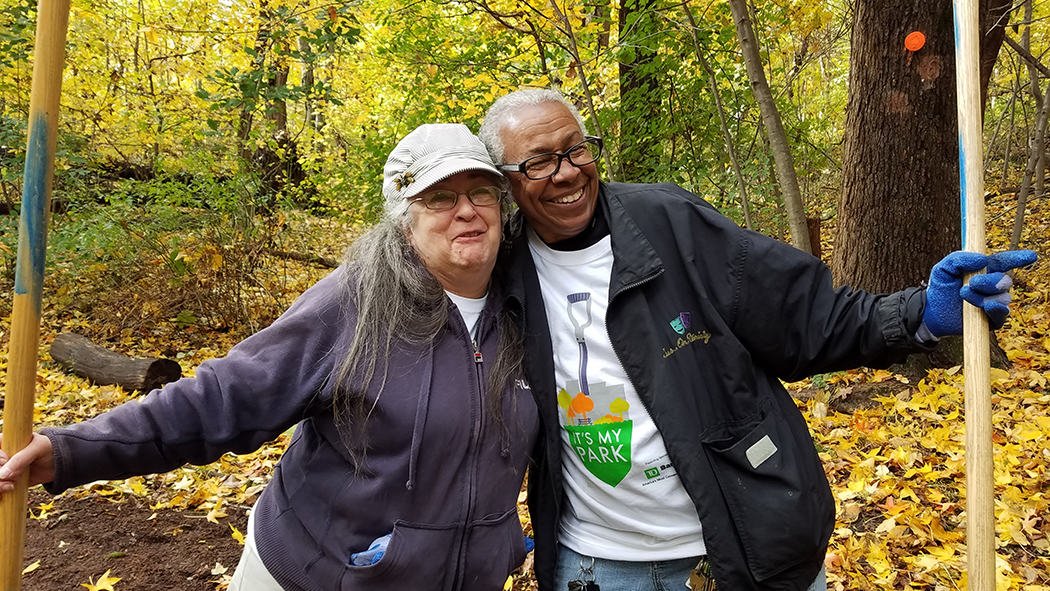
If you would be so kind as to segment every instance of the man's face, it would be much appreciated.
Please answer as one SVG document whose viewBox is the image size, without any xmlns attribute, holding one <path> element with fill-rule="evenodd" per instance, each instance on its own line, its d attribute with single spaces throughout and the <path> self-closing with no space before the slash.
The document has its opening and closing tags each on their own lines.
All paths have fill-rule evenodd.
<svg viewBox="0 0 1050 591">
<path fill-rule="evenodd" d="M 545 242 L 552 243 L 575 236 L 585 229 L 592 219 L 597 201 L 599 181 L 595 162 L 578 168 L 564 158 L 557 173 L 547 179 L 533 180 L 518 172 L 507 173 L 515 200 L 528 222 Z M 509 118 L 500 133 L 505 147 L 504 161 L 508 164 L 517 164 L 532 156 L 547 153 L 562 153 L 583 140 L 584 136 L 576 120 L 566 106 L 557 102 L 548 102 L 520 109 Z"/>
</svg>

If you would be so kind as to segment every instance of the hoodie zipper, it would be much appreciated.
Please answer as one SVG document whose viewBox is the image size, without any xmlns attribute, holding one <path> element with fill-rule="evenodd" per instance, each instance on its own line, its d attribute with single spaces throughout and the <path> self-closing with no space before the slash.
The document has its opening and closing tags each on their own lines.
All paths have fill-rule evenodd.
<svg viewBox="0 0 1050 591">
<path fill-rule="evenodd" d="M 466 331 L 473 350 L 474 365 L 478 396 L 477 419 L 474 424 L 471 440 L 471 461 L 468 479 L 468 498 L 462 538 L 459 548 L 459 555 L 457 561 L 456 589 L 462 588 L 465 571 L 466 546 L 468 541 L 470 524 L 473 520 L 473 516 L 476 500 L 476 476 L 480 453 L 480 440 L 484 422 L 483 360 L 483 356 L 477 342 L 477 338 L 480 333 L 480 327 L 485 315 L 484 311 L 477 321 L 475 327 L 475 334 Z"/>
</svg>

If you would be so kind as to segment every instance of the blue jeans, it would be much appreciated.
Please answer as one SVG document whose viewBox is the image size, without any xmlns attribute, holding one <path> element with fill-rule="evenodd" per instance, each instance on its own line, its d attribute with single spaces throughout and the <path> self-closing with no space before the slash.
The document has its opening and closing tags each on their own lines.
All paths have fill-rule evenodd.
<svg viewBox="0 0 1050 591">
<path fill-rule="evenodd" d="M 699 562 L 700 556 L 691 558 L 652 562 L 636 562 L 618 561 L 595 558 L 590 572 L 602 591 L 685 591 L 690 572 Z M 555 591 L 566 590 L 569 581 L 580 578 L 582 561 L 584 566 L 590 566 L 592 558 L 581 555 L 559 543 L 555 585 Z M 824 567 L 807 591 L 826 591 L 827 587 Z M 593 580 L 588 575 L 585 580 Z"/>
</svg>

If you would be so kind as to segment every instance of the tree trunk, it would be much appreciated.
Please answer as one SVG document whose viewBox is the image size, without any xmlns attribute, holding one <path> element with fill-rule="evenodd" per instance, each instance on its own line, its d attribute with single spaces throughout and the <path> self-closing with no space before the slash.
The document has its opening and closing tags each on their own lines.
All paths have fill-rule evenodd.
<svg viewBox="0 0 1050 591">
<path fill-rule="evenodd" d="M 181 368 L 177 362 L 169 359 L 141 358 L 131 358 L 101 347 L 85 337 L 70 333 L 62 333 L 57 336 L 50 347 L 50 356 L 66 370 L 86 378 L 99 385 L 118 385 L 128 392 L 137 391 L 147 392 L 159 387 L 166 383 L 177 380 L 181 377 Z"/>
<path fill-rule="evenodd" d="M 961 246 L 959 195 L 958 141 L 955 100 L 954 24 L 951 1 L 937 0 L 876 2 L 860 0 L 855 5 L 851 48 L 849 93 L 843 163 L 843 186 L 840 198 L 832 266 L 836 282 L 885 293 L 920 283 L 943 256 Z M 1003 40 L 1006 19 L 1001 17 L 1010 5 L 1002 0 L 988 0 L 981 5 L 980 20 L 982 24 L 981 70 L 982 98 Z M 904 48 L 904 38 L 914 30 L 925 33 L 926 45 L 913 53 Z"/>
<path fill-rule="evenodd" d="M 1024 224 L 1026 206 L 1036 173 L 1042 177 L 1041 160 L 1045 147 L 1045 138 L 1048 120 L 1048 110 L 1050 110 L 1050 101 L 1043 97 L 1039 106 L 1034 126 L 1028 162 L 1017 198 L 1014 223 L 1011 236 L 1010 249 L 1015 249 L 1019 247 Z M 1038 89 L 1039 82 L 1038 78 L 1034 78 L 1032 82 L 1036 89 L 1032 92 L 1041 94 Z M 1038 197 L 1041 187 L 1037 185 L 1035 196 Z"/>
<path fill-rule="evenodd" d="M 598 135 L 603 137 L 604 135 L 594 102 L 587 76 L 587 71 L 582 61 L 571 22 L 562 10 L 558 7 L 557 2 L 552 0 L 551 6 L 564 28 L 565 35 L 568 39 L 571 53 L 577 65 L 578 72 L 594 127 Z M 606 166 L 606 176 L 610 182 L 615 181 L 609 153 L 612 149 L 605 149 L 602 156 Z"/>
<path fill-rule="evenodd" d="M 1037 116 L 1034 135 L 1036 139 L 1030 147 L 1031 152 L 1036 155 L 1034 161 L 1030 158 L 1028 169 L 1035 168 L 1031 173 L 1034 180 L 1033 193 L 1033 198 L 1039 198 L 1043 190 L 1045 163 L 1045 142 L 1043 138 L 1045 133 L 1046 123 L 1044 114 L 1044 121 L 1040 124 Z M 1025 59 L 1030 79 L 1030 89 L 1035 101 L 1035 109 L 1037 113 L 1045 113 L 1044 102 L 1046 98 L 1042 95 L 1037 62 L 1031 55 L 1031 59 Z M 1023 220 L 1023 203 L 1019 195 L 1018 215 L 1013 234 L 1012 248 L 1016 248 L 1020 235 L 1020 225 Z M 1033 0 L 1025 0 L 1025 23 L 1033 23 Z M 1021 44 L 1025 50 L 1030 52 L 1030 46 L 1031 26 L 1025 26 Z"/>
<path fill-rule="evenodd" d="M 982 115 L 986 111 L 988 88 L 997 59 L 1006 34 L 1006 27 L 1009 23 L 1010 12 L 1013 7 L 1012 0 L 980 0 L 979 5 L 980 31 L 982 35 L 980 47 L 980 83 Z"/>
<path fill-rule="evenodd" d="M 259 21 L 253 48 L 252 65 L 253 71 L 261 71 L 264 66 L 270 42 L 270 30 L 269 26 L 270 12 L 267 1 L 262 0 L 258 13 Z M 237 134 L 238 150 L 241 165 L 246 171 L 250 169 L 253 151 L 250 146 L 250 140 L 254 117 L 253 111 L 245 104 L 239 113 Z M 253 99 L 257 100 L 261 94 L 261 88 L 257 87 L 247 92 L 254 93 Z"/>
<path fill-rule="evenodd" d="M 889 292 L 920 283 L 942 256 L 960 247 L 959 173 L 952 5 L 946 0 L 915 2 L 895 0 L 888 4 L 857 0 L 851 44 L 849 92 L 843 163 L 843 186 L 839 202 L 835 246 L 831 263 L 836 282 L 876 292 Z M 905 49 L 903 39 L 915 29 L 925 33 L 926 45 L 914 53 Z"/>
<path fill-rule="evenodd" d="M 687 2 L 683 2 L 682 7 L 689 23 L 691 37 L 697 57 L 708 76 L 719 117 L 720 125 L 732 167 L 737 180 L 740 201 L 746 228 L 753 231 L 750 211 L 750 207 L 745 182 L 739 164 L 734 145 L 733 138 L 728 127 L 727 119 L 718 86 L 716 75 L 706 58 L 701 48 L 696 31 L 697 27 L 691 10 Z"/>
<path fill-rule="evenodd" d="M 620 114 L 621 126 L 620 145 L 622 180 L 630 182 L 653 182 L 660 153 L 658 131 L 662 109 L 656 62 L 655 33 L 659 18 L 654 11 L 655 0 L 623 0 L 619 13 L 619 37 L 621 49 L 619 53 Z"/>
<path fill-rule="evenodd" d="M 597 37 L 597 50 L 599 53 L 609 50 L 611 26 L 611 6 L 604 0 L 600 0 L 594 3 L 594 10 L 591 20 L 601 24 L 601 29 Z"/>
<path fill-rule="evenodd" d="M 792 243 L 797 249 L 810 253 L 810 244 L 804 207 L 797 179 L 790 147 L 777 109 L 766 79 L 761 60 L 757 41 L 752 28 L 746 0 L 729 0 L 744 61 L 753 93 L 760 110 L 764 126 L 767 132 L 776 166 L 777 175 L 788 219 Z"/>
<path fill-rule="evenodd" d="M 313 127 L 315 131 L 320 131 L 320 127 L 315 119 L 314 112 L 314 101 L 312 91 L 307 91 L 311 93 L 304 99 L 304 119 L 307 125 Z M 311 61 L 303 63 L 303 66 L 300 83 L 302 87 L 312 89 L 315 84 L 314 63 Z M 303 37 L 299 37 L 297 41 L 299 52 L 304 55 L 310 51 L 310 47 L 308 41 Z"/>
<path fill-rule="evenodd" d="M 1046 144 L 1038 130 L 1039 126 L 1036 124 L 1035 138 L 1036 142 L 1030 149 L 1037 153 L 1033 175 L 1032 197 L 1037 198 L 1043 194 L 1043 183 L 1046 167 Z M 1032 96 L 1035 97 L 1035 111 L 1042 110 L 1045 99 L 1039 85 L 1038 61 L 1033 58 L 1025 61 L 1028 65 L 1028 76 L 1031 81 Z M 1026 26 L 1024 34 L 1021 39 L 1021 44 L 1026 50 L 1031 50 L 1032 26 Z M 1025 23 L 1032 23 L 1032 0 L 1025 0 Z M 1046 130 L 1046 121 L 1043 125 L 1044 134 Z M 1015 235 L 1018 229 L 1013 229 Z"/>
<path fill-rule="evenodd" d="M 958 135 L 957 129 L 953 10 L 949 0 L 889 1 L 858 0 L 855 4 L 851 48 L 849 93 L 843 162 L 843 184 L 839 202 L 832 265 L 836 282 L 875 292 L 890 292 L 923 282 L 934 264 L 961 245 Z M 982 86 L 987 84 L 986 72 L 990 72 L 1003 38 L 991 30 L 1006 23 L 988 19 L 993 10 L 1001 10 L 1002 0 L 982 2 L 980 18 L 982 25 Z M 915 30 L 925 34 L 925 45 L 913 53 L 904 47 L 904 38 Z M 961 363 L 961 348 L 954 363 Z M 940 351 L 950 351 L 947 344 Z"/>
<path fill-rule="evenodd" d="M 1020 90 L 1020 70 L 1017 70 L 1014 81 L 1010 104 L 1009 125 L 1006 137 L 1003 159 L 1003 165 L 1001 179 L 999 189 L 1000 194 L 1005 193 L 1007 185 L 1007 175 L 1009 168 L 1011 147 L 1013 142 L 1015 126 L 1015 119 L 1017 100 Z"/>
</svg>

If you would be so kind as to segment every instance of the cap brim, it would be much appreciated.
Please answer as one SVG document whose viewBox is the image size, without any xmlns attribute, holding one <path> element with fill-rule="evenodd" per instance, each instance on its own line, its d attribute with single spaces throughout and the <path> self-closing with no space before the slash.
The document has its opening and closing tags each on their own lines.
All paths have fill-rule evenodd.
<svg viewBox="0 0 1050 591">
<path fill-rule="evenodd" d="M 415 181 L 408 188 L 404 195 L 405 200 L 411 198 L 421 193 L 430 187 L 444 180 L 462 172 L 473 171 L 480 171 L 490 173 L 499 178 L 503 175 L 492 165 L 475 159 L 467 158 L 458 158 L 451 160 L 446 160 L 435 166 L 415 175 Z"/>
</svg>

